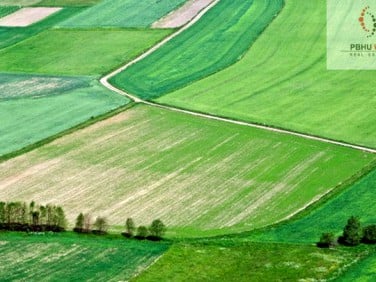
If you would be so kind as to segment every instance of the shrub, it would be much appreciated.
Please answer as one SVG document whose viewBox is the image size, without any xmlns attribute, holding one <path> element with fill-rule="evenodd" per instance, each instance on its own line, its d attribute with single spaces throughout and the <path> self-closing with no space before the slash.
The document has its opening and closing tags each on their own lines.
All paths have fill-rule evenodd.
<svg viewBox="0 0 376 282">
<path fill-rule="evenodd" d="M 148 235 L 148 229 L 144 226 L 139 226 L 137 229 L 137 235 L 134 237 L 137 239 L 145 239 Z"/>
<path fill-rule="evenodd" d="M 348 219 L 346 226 L 345 226 L 343 231 L 343 235 L 340 239 L 340 243 L 345 244 L 343 245 L 354 246 L 359 245 L 363 236 L 362 235 L 362 230 L 360 222 L 358 218 L 354 216 L 353 216 Z"/>
<path fill-rule="evenodd" d="M 95 222 L 94 225 L 96 229 L 96 230 L 93 231 L 93 233 L 98 234 L 105 234 L 107 233 L 108 225 L 106 218 L 102 217 L 97 217 Z"/>
<path fill-rule="evenodd" d="M 161 220 L 158 219 L 153 221 L 149 229 L 150 233 L 151 236 L 157 238 L 162 238 L 166 230 L 166 227 Z"/>
<path fill-rule="evenodd" d="M 363 236 L 362 240 L 364 243 L 371 244 L 375 244 L 376 242 L 376 225 L 368 225 L 370 226 L 366 226 L 363 230 Z"/>
<path fill-rule="evenodd" d="M 334 234 L 332 233 L 323 233 L 320 238 L 320 240 L 317 244 L 318 247 L 323 248 L 327 248 L 334 247 L 336 243 L 336 238 Z"/>
<path fill-rule="evenodd" d="M 132 237 L 134 234 L 135 228 L 136 230 L 135 224 L 132 218 L 128 218 L 126 221 L 125 227 L 126 229 L 126 233 L 124 233 L 129 235 L 123 235 L 127 237 Z"/>
</svg>

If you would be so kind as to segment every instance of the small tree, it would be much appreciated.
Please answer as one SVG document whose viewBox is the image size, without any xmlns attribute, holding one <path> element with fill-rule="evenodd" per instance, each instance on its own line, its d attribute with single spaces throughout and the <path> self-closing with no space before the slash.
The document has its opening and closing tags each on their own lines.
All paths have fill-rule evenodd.
<svg viewBox="0 0 376 282">
<path fill-rule="evenodd" d="M 85 214 L 84 217 L 84 221 L 83 232 L 89 233 L 91 230 L 91 226 L 92 224 L 91 219 L 91 215 L 89 214 Z"/>
<path fill-rule="evenodd" d="M 329 248 L 335 246 L 336 242 L 336 238 L 334 234 L 332 233 L 323 233 L 320 238 L 320 240 L 317 244 L 318 247 L 325 248 Z"/>
<path fill-rule="evenodd" d="M 140 239 L 143 239 L 147 237 L 148 235 L 148 229 L 144 226 L 139 226 L 137 230 L 137 235 L 136 237 Z"/>
<path fill-rule="evenodd" d="M 83 231 L 84 225 L 84 215 L 81 213 L 77 216 L 75 225 L 74 230 L 75 232 L 79 232 L 79 233 Z"/>
<path fill-rule="evenodd" d="M 366 226 L 363 230 L 363 236 L 362 240 L 364 243 L 371 244 L 375 244 L 376 242 L 376 225 L 368 225 L 370 226 Z"/>
<path fill-rule="evenodd" d="M 150 231 L 151 236 L 153 236 L 157 238 L 162 238 L 166 230 L 166 227 L 160 219 L 158 219 L 153 221 L 149 229 Z"/>
<path fill-rule="evenodd" d="M 125 227 L 126 229 L 126 234 L 127 232 L 129 236 L 133 236 L 134 233 L 136 228 L 135 224 L 132 218 L 128 218 L 126 221 Z"/>
<path fill-rule="evenodd" d="M 106 218 L 102 217 L 97 217 L 95 222 L 94 225 L 97 231 L 102 234 L 106 233 L 108 228 L 108 224 Z"/>
<path fill-rule="evenodd" d="M 353 216 L 348 219 L 346 226 L 345 226 L 343 231 L 343 235 L 341 239 L 341 243 L 351 246 L 355 246 L 360 244 L 362 237 L 362 230 L 360 222 L 358 218 L 354 216 Z"/>
</svg>

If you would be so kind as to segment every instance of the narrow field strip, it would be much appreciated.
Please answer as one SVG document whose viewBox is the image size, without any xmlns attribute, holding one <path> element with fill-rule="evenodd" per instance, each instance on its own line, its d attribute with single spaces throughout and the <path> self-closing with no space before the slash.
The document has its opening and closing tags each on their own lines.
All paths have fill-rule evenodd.
<svg viewBox="0 0 376 282">
<path fill-rule="evenodd" d="M 1 19 L 1 18 L 9 14 L 11 14 L 18 10 L 19 8 L 16 6 L 0 6 L 0 21 Z"/>
<path fill-rule="evenodd" d="M 6 200 L 32 199 L 42 203 L 58 203 L 64 206 L 72 223 L 79 212 L 91 212 L 108 217 L 112 225 L 122 225 L 127 216 L 131 216 L 140 224 L 149 224 L 152 219 L 160 218 L 170 226 L 170 236 L 196 236 L 220 234 L 251 229 L 267 225 L 280 220 L 350 177 L 372 161 L 376 156 L 359 151 L 296 137 L 195 117 L 147 106 L 138 106 L 121 114 L 62 138 L 24 155 L 0 164 L 0 198 Z"/>
<path fill-rule="evenodd" d="M 227 0 L 221 0 L 209 10 L 196 22 L 144 59 L 131 66 L 110 80 L 115 86 L 143 99 L 154 99 L 205 77 L 227 67 L 239 60 L 257 38 L 265 29 L 282 8 L 283 0 L 255 1 Z M 158 64 L 158 68 L 153 67 Z"/>
<path fill-rule="evenodd" d="M 152 28 L 175 28 L 180 27 L 186 24 L 194 18 L 201 11 L 216 0 L 188 0 L 183 6 L 176 10 L 170 13 L 152 24 Z"/>
<path fill-rule="evenodd" d="M 67 20 L 58 25 L 59 27 L 76 28 L 116 27 L 141 27 L 145 28 L 150 26 L 154 22 L 177 8 L 185 2 L 185 0 L 161 0 L 157 1 L 153 0 L 145 0 L 141 1 L 133 0 L 103 0 L 98 4 L 84 11 L 78 15 Z"/>
<path fill-rule="evenodd" d="M 124 239 L 91 238 L 72 234 L 38 235 L 5 234 L 3 232 L 0 236 L 0 250 L 1 254 L 0 263 L 0 280 L 5 281 L 91 281 L 124 281 L 128 280 L 140 271 L 146 268 L 152 263 L 168 249 L 168 244 L 164 243 L 155 243 L 132 241 L 124 242 Z"/>
<path fill-rule="evenodd" d="M 7 16 L 0 19 L 0 26 L 5 27 L 24 27 L 29 26 L 44 19 L 61 10 L 63 8 L 53 8 L 40 7 L 36 8 L 23 8 Z"/>
</svg>

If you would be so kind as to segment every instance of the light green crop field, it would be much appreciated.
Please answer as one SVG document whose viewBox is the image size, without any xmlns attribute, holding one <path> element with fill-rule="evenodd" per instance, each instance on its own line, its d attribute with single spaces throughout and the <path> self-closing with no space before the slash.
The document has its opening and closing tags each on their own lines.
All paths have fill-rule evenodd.
<svg viewBox="0 0 376 282">
<path fill-rule="evenodd" d="M 43 0 L 38 3 L 38 6 L 50 6 L 57 7 L 76 6 L 90 6 L 96 4 L 102 0 Z"/>
<path fill-rule="evenodd" d="M 161 218 L 169 227 L 169 236 L 201 236 L 248 230 L 270 224 L 289 216 L 321 195 L 352 176 L 375 159 L 373 155 L 354 150 L 281 134 L 199 118 L 145 106 L 138 106 L 123 113 L 64 137 L 31 152 L 0 164 L 0 198 L 4 200 L 34 200 L 43 203 L 58 203 L 64 207 L 72 224 L 79 211 L 106 216 L 112 225 L 122 225 L 127 217 L 133 217 L 137 224 L 149 224 L 154 218 Z"/>
<path fill-rule="evenodd" d="M 0 27 L 0 49 L 7 47 L 22 41 L 52 27 L 59 22 L 63 20 L 68 18 L 76 13 L 80 12 L 83 8 L 77 8 L 74 7 L 70 8 L 66 8 L 52 15 L 41 21 L 27 27 L 18 28 Z"/>
<path fill-rule="evenodd" d="M 1 74 L 0 79 L 0 155 L 6 154 L 19 149 L 70 128 L 91 118 L 105 113 L 128 103 L 128 99 L 113 93 L 101 86 L 90 77 L 47 77 L 19 75 Z"/>
<path fill-rule="evenodd" d="M 345 273 L 336 280 L 334 281 L 339 282 L 371 282 L 375 281 L 376 273 L 376 253 L 373 254 L 350 267 Z"/>
<path fill-rule="evenodd" d="M 48 30 L 18 44 L 0 51 L 0 71 L 23 72 L 28 72 L 46 74 L 89 75 L 99 75 L 108 72 L 123 63 L 130 60 L 153 45 L 171 32 L 170 30 Z"/>
<path fill-rule="evenodd" d="M 286 4 L 281 13 L 258 39 L 243 59 L 232 67 L 159 99 L 159 102 L 219 115 L 281 127 L 372 147 L 376 147 L 376 102 L 374 95 L 376 71 L 326 71 L 326 1 L 322 0 L 313 1 L 285 0 Z M 142 73 L 144 77 L 150 73 Z M 167 62 L 166 68 L 171 67 Z"/>
<path fill-rule="evenodd" d="M 339 270 L 355 259 L 356 255 L 345 250 L 327 250 L 319 249 L 313 246 L 309 246 L 282 244 L 262 244 L 248 243 L 237 245 L 223 245 L 219 244 L 197 245 L 179 244 L 172 247 L 158 261 L 132 281 L 234 281 L 304 281 L 322 281 L 336 275 Z"/>
<path fill-rule="evenodd" d="M 97 5 L 91 8 L 90 8 L 76 16 L 61 23 L 59 26 L 64 27 L 83 27 L 87 28 L 98 27 L 147 27 L 171 11 L 176 9 L 186 1 L 184 0 L 145 0 L 141 1 L 135 0 L 103 0 Z"/>
<path fill-rule="evenodd" d="M 12 13 L 16 11 L 17 9 L 18 11 L 18 7 L 14 6 L 4 6 L 6 7 L 0 6 L 0 18 Z"/>
<path fill-rule="evenodd" d="M 7 281 L 126 281 L 148 266 L 168 249 L 168 245 L 164 243 L 156 243 L 133 241 L 116 238 L 107 238 L 78 236 L 74 234 L 28 235 L 4 233 L 0 233 L 0 281 Z"/>
<path fill-rule="evenodd" d="M 288 242 L 317 242 L 323 232 L 332 232 L 337 235 L 341 235 L 343 228 L 346 224 L 348 218 L 353 215 L 358 216 L 364 226 L 370 224 L 376 224 L 376 208 L 375 204 L 376 200 L 376 170 L 375 170 L 335 197 L 312 211 L 312 212 L 298 219 L 265 231 L 251 237 L 258 240 L 265 241 Z"/>
<path fill-rule="evenodd" d="M 283 0 L 246 0 L 222 0 L 202 17 L 198 22 L 149 56 L 113 78 L 111 80 L 115 85 L 145 99 L 155 98 L 207 76 L 229 66 L 241 58 L 241 57 L 281 9 L 283 5 Z"/>
</svg>

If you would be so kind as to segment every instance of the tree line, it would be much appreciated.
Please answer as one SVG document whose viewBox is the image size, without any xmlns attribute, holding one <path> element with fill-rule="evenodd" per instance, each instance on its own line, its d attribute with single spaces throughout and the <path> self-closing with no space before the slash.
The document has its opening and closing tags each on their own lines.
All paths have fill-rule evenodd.
<svg viewBox="0 0 376 282">
<path fill-rule="evenodd" d="M 337 238 L 334 234 L 330 232 L 326 233 L 322 233 L 319 241 L 317 244 L 317 246 L 326 248 L 333 247 L 339 244 L 347 246 L 356 246 L 362 243 L 369 244 L 376 244 L 376 225 L 374 224 L 362 227 L 359 217 L 351 216 L 348 220 L 343 230 L 342 235 Z"/>
<path fill-rule="evenodd" d="M 149 227 L 143 225 L 136 227 L 133 218 L 127 218 L 125 225 L 125 232 L 120 233 L 125 237 L 130 238 L 134 238 L 140 240 L 146 239 L 156 241 L 161 240 L 166 231 L 166 227 L 163 222 L 159 219 L 154 220 Z M 90 214 L 86 214 L 80 213 L 77 217 L 73 231 L 77 233 L 84 233 L 88 234 L 90 233 L 94 234 L 103 235 L 107 233 L 109 225 L 107 219 L 104 217 L 97 217 L 94 222 Z"/>
<path fill-rule="evenodd" d="M 61 206 L 46 204 L 48 205 L 38 205 L 33 201 L 28 204 L 25 202 L 0 202 L 0 230 L 15 231 L 47 231 L 60 232 L 65 230 L 67 223 L 64 211 Z"/>
</svg>

